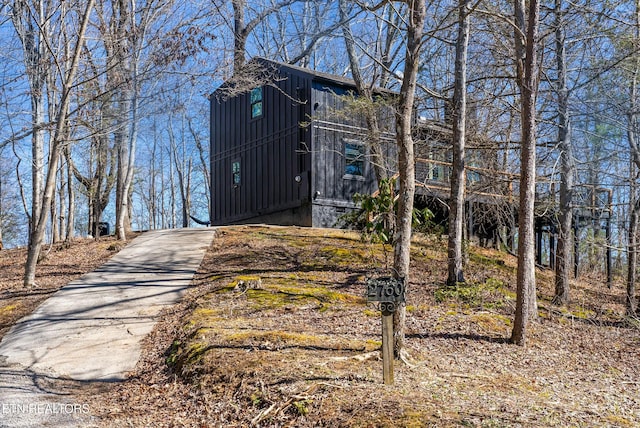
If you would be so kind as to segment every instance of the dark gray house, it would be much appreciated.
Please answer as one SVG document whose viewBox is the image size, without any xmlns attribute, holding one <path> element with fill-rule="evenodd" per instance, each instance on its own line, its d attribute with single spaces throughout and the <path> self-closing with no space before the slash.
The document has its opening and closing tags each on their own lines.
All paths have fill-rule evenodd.
<svg viewBox="0 0 640 428">
<path fill-rule="evenodd" d="M 211 196 L 210 225 L 260 223 L 322 227 L 333 227 L 343 213 L 355 208 L 352 197 L 356 193 L 374 193 L 377 186 L 368 151 L 366 123 L 353 105 L 355 87 L 350 79 L 259 58 L 250 62 L 250 72 L 224 84 L 210 96 Z M 517 226 L 517 194 L 518 174 L 505 171 L 503 143 L 478 136 L 471 136 L 467 154 L 467 188 L 465 207 L 468 239 L 478 238 L 481 243 L 513 247 Z M 429 208 L 434 214 L 434 221 L 447 228 L 450 181 L 452 128 L 447 122 L 416 120 L 413 131 L 416 159 L 416 206 Z M 555 191 L 546 199 L 536 201 L 540 212 L 536 216 L 538 263 L 543 264 L 542 249 L 548 244 L 548 263 L 552 267 L 555 253 Z M 395 174 L 395 123 L 391 109 L 380 108 L 379 123 L 386 127 L 383 137 L 390 175 Z M 592 193 L 608 189 L 594 189 Z M 380 95 L 394 96 L 388 92 Z"/>
<path fill-rule="evenodd" d="M 368 160 L 368 150 L 366 142 L 366 125 L 359 115 L 346 107 L 348 102 L 343 95 L 356 92 L 353 82 L 344 78 L 259 58 L 252 61 L 253 74 L 236 89 L 232 81 L 224 84 L 210 96 L 211 152 L 211 202 L 210 221 L 212 225 L 258 222 L 283 225 L 294 225 L 320 227 L 332 227 L 344 212 L 355 207 L 351 199 L 355 193 L 373 193 L 377 188 L 373 169 Z M 390 129 L 384 138 L 393 141 L 393 120 L 387 120 Z"/>
</svg>

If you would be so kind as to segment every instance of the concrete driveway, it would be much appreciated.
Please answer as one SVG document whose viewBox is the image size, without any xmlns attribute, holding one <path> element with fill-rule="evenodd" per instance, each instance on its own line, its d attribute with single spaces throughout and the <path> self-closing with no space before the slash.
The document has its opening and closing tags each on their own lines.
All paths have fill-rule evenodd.
<svg viewBox="0 0 640 428">
<path fill-rule="evenodd" d="M 47 407 L 37 408 L 37 404 L 56 402 L 55 394 L 46 387 L 50 379 L 67 379 L 83 381 L 117 381 L 125 379 L 139 359 L 142 339 L 152 330 L 161 309 L 180 301 L 214 236 L 214 229 L 179 229 L 146 232 L 135 239 L 99 269 L 65 286 L 42 304 L 29 316 L 19 321 L 4 337 L 0 345 L 0 426 L 74 426 L 70 421 L 58 420 L 62 413 L 72 413 L 75 418 L 85 412 L 80 403 L 73 403 L 75 410 L 67 405 L 66 412 L 51 413 L 43 420 L 36 417 L 39 413 L 46 413 Z"/>
</svg>

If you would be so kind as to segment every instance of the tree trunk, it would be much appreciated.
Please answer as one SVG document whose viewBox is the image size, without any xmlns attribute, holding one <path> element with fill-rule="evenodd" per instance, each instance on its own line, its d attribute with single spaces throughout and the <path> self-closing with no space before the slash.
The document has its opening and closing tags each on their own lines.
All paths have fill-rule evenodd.
<svg viewBox="0 0 640 428">
<path fill-rule="evenodd" d="M 556 44 L 556 60 L 558 75 L 557 83 L 558 111 L 558 146 L 560 158 L 560 184 L 558 229 L 559 231 L 557 245 L 555 268 L 555 292 L 553 303 L 559 305 L 567 305 L 570 301 L 570 286 L 571 258 L 573 246 L 573 216 L 572 205 L 575 168 L 571 139 L 571 125 L 569 113 L 565 44 L 565 36 L 562 6 L 562 0 L 556 0 L 555 8 L 556 20 L 555 40 Z"/>
<path fill-rule="evenodd" d="M 67 117 L 71 91 L 73 87 L 83 44 L 84 37 L 90 16 L 95 0 L 89 0 L 82 18 L 82 23 L 78 33 L 77 40 L 70 66 L 64 79 L 56 121 L 56 126 L 51 143 L 50 165 L 48 167 L 40 215 L 37 219 L 33 219 L 34 223 L 33 232 L 31 236 L 31 244 L 28 251 L 25 268 L 24 285 L 29 287 L 35 285 L 36 264 L 41 250 L 46 229 L 48 212 L 55 189 L 57 166 L 61 151 L 63 142 L 67 135 L 68 129 Z"/>
<path fill-rule="evenodd" d="M 469 34 L 469 19 L 468 0 L 460 0 L 459 6 L 458 29 L 458 35 L 456 45 L 455 74 L 453 105 L 453 158 L 449 214 L 448 259 L 448 274 L 447 285 L 452 286 L 464 282 L 463 267 L 463 241 L 464 219 L 465 189 L 466 182 L 465 177 L 465 150 L 466 128 L 466 69 Z"/>
<path fill-rule="evenodd" d="M 207 207 L 210 207 L 210 176 L 209 167 L 206 160 L 206 152 L 197 132 L 194 128 L 190 117 L 188 120 L 188 124 L 191 135 L 196 145 L 199 157 L 201 167 L 204 177 L 205 195 L 207 202 Z"/>
<path fill-rule="evenodd" d="M 186 148 L 183 141 L 182 153 L 184 153 L 181 160 L 177 150 L 177 145 L 171 124 L 169 122 L 169 138 L 173 155 L 173 159 L 177 176 L 180 195 L 181 205 L 182 227 L 185 228 L 189 227 L 190 221 L 190 190 L 191 160 L 190 158 L 187 165 L 185 165 L 184 155 Z M 172 179 L 172 189 L 176 188 Z M 172 190 L 172 197 L 175 197 L 175 191 Z M 185 167 L 187 171 L 185 172 Z"/>
<path fill-rule="evenodd" d="M 233 11 L 234 15 L 234 40 L 233 63 L 233 72 L 235 76 L 243 67 L 245 63 L 245 59 L 246 43 L 248 35 L 247 29 L 245 25 L 245 12 L 246 0 L 232 0 Z"/>
<path fill-rule="evenodd" d="M 511 341 L 519 345 L 525 345 L 527 328 L 530 321 L 537 319 L 537 309 L 535 275 L 535 246 L 534 213 L 536 166 L 536 106 L 537 84 L 537 46 L 539 15 L 539 0 L 530 0 L 526 32 L 524 62 L 522 56 L 518 56 L 518 62 L 523 65 L 522 69 L 523 73 L 520 87 L 521 99 L 522 136 L 519 215 L 518 224 L 519 228 L 516 311 Z M 516 17 L 524 15 L 524 0 L 516 0 Z M 516 46 L 518 46 L 521 35 L 516 33 Z"/>
<path fill-rule="evenodd" d="M 67 211 L 68 205 L 66 200 L 67 194 L 67 185 L 66 164 L 63 150 L 60 161 L 61 165 L 59 171 L 59 184 L 60 186 L 58 190 L 59 209 L 58 222 L 58 227 L 61 241 L 65 239 L 67 229 L 66 228 L 65 220 L 67 217 Z"/>
<path fill-rule="evenodd" d="M 70 160 L 67 155 L 67 183 L 67 193 L 68 203 L 66 224 L 66 228 L 65 241 L 68 242 L 72 241 L 75 237 L 74 231 L 75 221 L 75 193 L 73 183 L 73 173 Z"/>
<path fill-rule="evenodd" d="M 628 316 L 636 316 L 637 312 L 636 285 L 636 281 L 638 238 L 638 228 L 640 208 L 640 202 L 636 199 L 635 204 L 631 207 L 630 212 L 628 239 L 628 265 L 626 299 L 626 312 Z"/>
<path fill-rule="evenodd" d="M 49 72 L 48 68 L 47 49 L 45 40 L 49 38 L 49 27 L 45 10 L 45 2 L 41 0 L 36 3 L 37 15 L 33 15 L 28 4 L 23 0 L 16 0 L 13 5 L 11 17 L 17 34 L 22 44 L 26 74 L 29 80 L 32 123 L 31 160 L 31 178 L 32 182 L 31 195 L 31 210 L 29 216 L 29 247 L 31 245 L 34 234 L 34 224 L 40 216 L 42 208 L 43 190 L 43 179 L 45 158 L 44 153 L 44 140 L 45 106 L 44 99 L 47 77 Z"/>
<path fill-rule="evenodd" d="M 633 171 L 640 171 L 640 150 L 636 139 L 638 126 L 637 119 L 638 110 L 637 95 L 638 74 L 640 71 L 640 60 L 636 54 L 633 66 L 630 87 L 630 103 L 629 110 L 627 114 L 627 135 L 630 148 L 630 163 L 631 179 L 629 203 L 629 222 L 627 255 L 628 259 L 627 268 L 627 278 L 626 311 L 628 316 L 636 316 L 637 309 L 636 290 L 636 277 L 638 245 L 638 226 L 640 211 L 640 199 L 637 194 L 637 174 Z M 640 44 L 640 3 L 636 0 L 635 5 L 635 38 L 634 42 L 637 49 Z"/>
<path fill-rule="evenodd" d="M 164 194 L 165 184 L 165 175 L 163 172 L 165 169 L 165 162 L 164 151 L 160 150 L 160 155 L 159 172 L 160 176 L 159 199 L 159 205 L 158 209 L 160 217 L 158 223 L 161 228 L 167 228 L 168 226 L 166 203 Z"/>
<path fill-rule="evenodd" d="M 407 286 L 409 282 L 410 251 L 412 230 L 413 209 L 415 189 L 415 170 L 414 143 L 412 137 L 412 122 L 417 76 L 419 65 L 422 38 L 426 12 L 424 0 L 409 0 L 407 39 L 403 79 L 398 101 L 396 121 L 396 140 L 398 151 L 399 193 L 397 221 L 394 243 L 394 270 L 397 278 L 403 278 Z M 399 358 L 404 347 L 406 308 L 403 306 L 394 313 L 394 356 Z"/>
<path fill-rule="evenodd" d="M 149 215 L 149 227 L 153 230 L 157 229 L 157 225 L 156 221 L 157 217 L 156 212 L 156 195 L 155 197 L 156 189 L 156 168 L 155 164 L 156 162 L 157 142 L 157 138 L 153 139 L 151 154 L 150 165 L 150 175 L 149 193 L 148 197 L 149 201 L 148 207 Z M 156 131 L 155 124 L 154 127 L 154 135 Z"/>
<path fill-rule="evenodd" d="M 2 251 L 3 247 L 3 238 L 2 233 L 4 225 L 3 218 L 4 213 L 3 208 L 4 208 L 3 203 L 3 181 L 1 175 L 0 177 L 0 251 Z M 1 149 L 0 152 L 1 154 Z"/>
<path fill-rule="evenodd" d="M 125 82 L 119 93 L 121 99 L 118 106 L 121 119 L 120 128 L 116 134 L 116 139 L 118 146 L 118 167 L 116 191 L 116 219 L 115 232 L 118 240 L 126 241 L 127 233 L 131 231 L 130 200 L 131 185 L 133 180 L 138 129 L 139 89 L 139 80 L 138 69 L 139 65 L 138 48 L 141 41 L 136 38 L 145 32 L 135 26 L 136 3 L 129 5 L 126 2 L 119 6 L 114 6 L 114 13 L 119 13 L 117 49 L 116 60 L 120 79 Z"/>
<path fill-rule="evenodd" d="M 383 180 L 389 177 L 387 163 L 383 153 L 380 128 L 377 115 L 377 108 L 365 108 L 364 113 L 367 126 L 367 140 L 370 151 L 370 162 L 373 167 L 378 187 Z M 349 60 L 352 76 L 354 80 L 357 92 L 359 97 L 363 97 L 372 106 L 374 105 L 373 92 L 364 80 L 356 52 L 355 47 L 355 41 L 349 24 L 348 15 L 346 9 L 346 0 L 339 0 L 340 20 L 345 23 L 342 27 L 342 31 Z"/>
<path fill-rule="evenodd" d="M 123 130 L 119 139 L 118 169 L 116 191 L 116 222 L 115 231 L 117 239 L 121 241 L 126 241 L 127 234 L 130 230 L 129 205 L 129 196 L 133 175 L 133 169 L 135 161 L 135 144 L 137 136 L 136 125 L 137 115 L 134 111 L 136 107 L 135 95 L 132 92 L 127 91 L 122 95 L 132 102 L 124 102 L 122 110 L 123 117 L 129 117 L 129 122 L 125 127 L 126 131 Z"/>
<path fill-rule="evenodd" d="M 171 214 L 170 219 L 170 223 L 169 228 L 176 228 L 176 217 L 177 219 L 176 210 L 176 189 L 174 168 L 174 164 L 177 162 L 171 152 L 169 152 L 169 178 L 170 200 L 170 210 Z"/>
<path fill-rule="evenodd" d="M 191 197 L 191 185 L 192 165 L 192 161 L 190 157 L 187 164 L 186 182 L 184 185 L 184 191 L 182 195 L 183 203 L 183 227 L 190 227 Z"/>
<path fill-rule="evenodd" d="M 58 207 L 56 199 L 57 193 L 57 185 L 58 181 L 57 178 L 58 174 L 56 172 L 56 177 L 54 187 L 52 202 L 50 206 L 50 223 L 51 243 L 57 243 L 60 241 L 60 237 L 58 223 Z"/>
</svg>

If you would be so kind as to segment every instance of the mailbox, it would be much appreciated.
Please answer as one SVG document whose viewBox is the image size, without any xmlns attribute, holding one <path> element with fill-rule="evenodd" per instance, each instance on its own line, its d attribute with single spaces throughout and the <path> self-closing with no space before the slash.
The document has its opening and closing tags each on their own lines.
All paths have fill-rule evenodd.
<svg viewBox="0 0 640 428">
<path fill-rule="evenodd" d="M 110 234 L 110 226 L 108 222 L 99 222 L 98 225 L 98 236 L 109 236 Z"/>
</svg>

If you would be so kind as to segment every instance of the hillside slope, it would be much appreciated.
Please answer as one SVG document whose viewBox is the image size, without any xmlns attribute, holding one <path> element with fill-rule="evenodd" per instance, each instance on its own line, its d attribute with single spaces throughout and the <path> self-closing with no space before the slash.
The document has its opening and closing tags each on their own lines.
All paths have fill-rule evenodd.
<svg viewBox="0 0 640 428">
<path fill-rule="evenodd" d="M 92 391 L 92 407 L 103 426 L 130 424 L 136 426 L 409 426 L 636 426 L 640 424 L 638 375 L 640 367 L 638 329 L 623 321 L 622 291 L 584 282 L 574 284 L 575 305 L 569 309 L 550 306 L 552 274 L 539 270 L 540 321 L 533 328 L 529 347 L 523 348 L 508 344 L 514 307 L 515 260 L 509 255 L 471 247 L 467 272 L 471 284 L 451 291 L 442 285 L 446 272 L 445 240 L 419 235 L 414 243 L 412 277 L 407 303 L 408 347 L 410 362 L 396 365 L 396 385 L 387 388 L 382 385 L 379 312 L 363 300 L 365 278 L 385 270 L 392 257 L 380 247 L 362 243 L 357 234 L 345 231 L 246 226 L 223 228 L 207 256 L 188 298 L 165 318 L 148 342 L 147 355 L 132 380 L 99 393 Z"/>
</svg>

